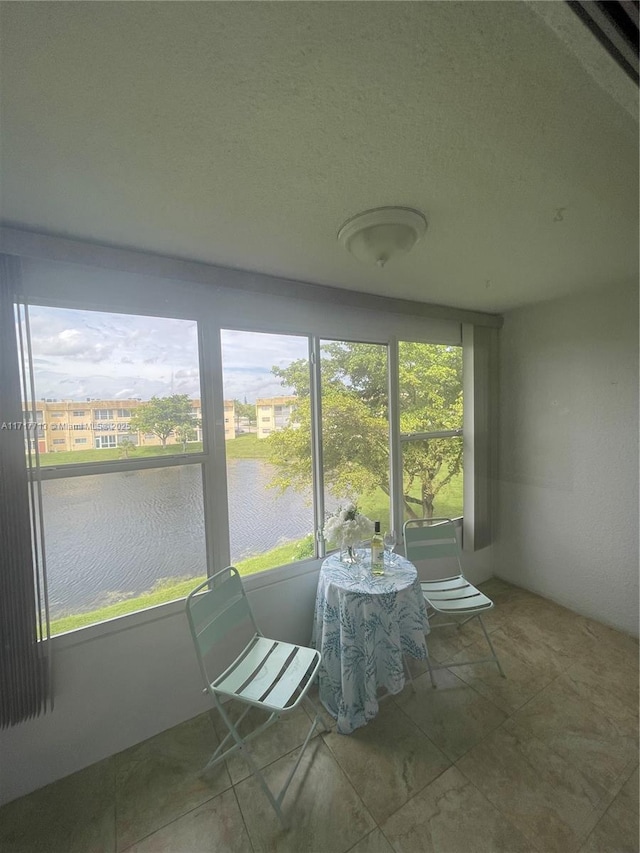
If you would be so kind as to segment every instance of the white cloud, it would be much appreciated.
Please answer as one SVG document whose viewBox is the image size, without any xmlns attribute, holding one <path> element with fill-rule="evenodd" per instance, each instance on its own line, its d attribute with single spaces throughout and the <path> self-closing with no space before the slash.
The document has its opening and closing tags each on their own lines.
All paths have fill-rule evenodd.
<svg viewBox="0 0 640 853">
<path fill-rule="evenodd" d="M 29 309 L 36 394 L 39 399 L 43 397 L 83 401 L 87 398 L 124 399 L 128 396 L 136 396 L 143 399 L 175 393 L 174 375 L 182 371 L 179 393 L 185 393 L 192 397 L 200 397 L 197 344 L 197 323 L 190 321 L 33 306 Z"/>
<path fill-rule="evenodd" d="M 283 387 L 279 379 L 273 375 L 271 370 L 273 366 L 284 367 L 299 359 L 308 359 L 308 341 L 306 337 L 228 330 L 223 330 L 221 335 L 223 364 L 224 394 L 225 398 L 253 402 L 260 397 L 272 397 L 290 393 L 290 389 Z"/>
</svg>

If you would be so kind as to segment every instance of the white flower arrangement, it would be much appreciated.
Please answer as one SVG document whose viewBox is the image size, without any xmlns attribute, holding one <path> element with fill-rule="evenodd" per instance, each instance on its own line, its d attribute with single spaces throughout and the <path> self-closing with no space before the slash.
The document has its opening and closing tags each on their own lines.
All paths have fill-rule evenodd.
<svg viewBox="0 0 640 853">
<path fill-rule="evenodd" d="M 374 523 L 367 517 L 358 511 L 356 504 L 349 502 L 337 508 L 334 514 L 328 517 L 323 528 L 323 535 L 326 540 L 331 541 L 343 547 L 353 546 L 360 541 L 370 538 L 374 531 Z"/>
</svg>

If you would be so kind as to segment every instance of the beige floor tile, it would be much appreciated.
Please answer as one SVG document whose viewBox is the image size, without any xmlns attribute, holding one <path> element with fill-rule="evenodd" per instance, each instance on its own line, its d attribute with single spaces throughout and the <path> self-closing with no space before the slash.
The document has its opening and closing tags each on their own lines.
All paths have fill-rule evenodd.
<svg viewBox="0 0 640 853">
<path fill-rule="evenodd" d="M 598 793 L 584 776 L 541 742 L 535 743 L 527 736 L 521 738 L 519 732 L 506 728 L 507 723 L 488 737 L 459 760 L 456 765 L 483 793 L 533 844 L 546 853 L 570 853 L 577 850 L 597 820 Z"/>
<path fill-rule="evenodd" d="M 202 771 L 218 743 L 209 715 L 204 714 L 175 727 L 116 756 L 116 822 L 118 851 L 122 850 L 230 787 L 230 779 L 224 763 L 204 773 Z"/>
<path fill-rule="evenodd" d="M 262 768 L 295 749 L 304 742 L 311 724 L 311 719 L 301 706 L 292 712 L 284 715 L 279 720 L 250 742 L 249 747 L 252 756 L 258 767 Z M 226 760 L 231 779 L 234 784 L 251 775 L 251 770 L 242 756 L 236 753 Z M 256 708 L 252 708 L 240 725 L 240 734 L 244 737 L 253 729 L 268 719 L 269 714 Z M 225 707 L 231 718 L 234 722 L 247 707 L 237 703 L 228 703 L 229 707 Z M 223 720 L 219 717 L 216 722 L 216 729 L 219 738 L 224 737 L 228 732 Z"/>
<path fill-rule="evenodd" d="M 490 701 L 484 698 L 470 686 L 448 670 L 435 670 L 434 675 L 438 688 L 432 688 L 430 677 L 426 674 L 415 680 L 415 692 L 408 690 L 394 698 L 396 703 L 411 719 L 445 754 L 451 761 L 455 761 L 507 718 L 506 714 Z"/>
<path fill-rule="evenodd" d="M 520 588 L 513 585 L 506 581 L 495 576 L 477 585 L 483 592 L 495 602 L 501 597 L 505 598 L 512 594 L 524 593 L 525 591 Z"/>
<path fill-rule="evenodd" d="M 557 608 L 557 612 L 552 612 L 547 606 L 538 610 L 531 608 L 522 616 L 507 616 L 501 627 L 501 631 L 515 648 L 521 649 L 527 660 L 536 666 L 547 667 L 557 673 L 562 672 L 574 662 L 570 647 L 579 641 L 580 625 L 578 617 L 566 618 L 563 608 Z"/>
<path fill-rule="evenodd" d="M 640 657 L 638 640 L 635 638 L 590 619 L 580 617 L 581 633 L 579 641 L 572 649 L 573 661 L 582 663 L 605 676 L 612 670 L 617 673 L 622 672 L 626 673 L 632 684 L 637 684 Z"/>
<path fill-rule="evenodd" d="M 333 731 L 313 738 L 283 804 L 292 828 L 283 830 L 264 793 L 238 756 L 229 762 L 235 791 L 226 764 L 205 774 L 201 772 L 218 742 L 208 714 L 0 808 L 0 850 L 4 853 L 111 853 L 128 848 L 128 853 L 272 852 L 279 853 L 422 853 L 555 853 L 638 853 L 638 640 L 495 578 L 479 586 L 496 604 L 483 616 L 508 677 L 502 680 L 495 665 L 465 666 L 437 672 L 439 688 L 433 691 L 423 663 L 411 661 L 416 687 L 381 702 L 379 717 L 350 736 L 335 735 L 335 722 L 323 715 Z M 284 719 L 255 741 L 254 751 L 272 785 L 283 782 L 312 720 L 304 709 Z M 486 657 L 488 649 L 476 622 L 462 628 L 433 632 L 430 640 L 431 654 Z"/>
<path fill-rule="evenodd" d="M 605 793 L 611 790 L 621 775 L 630 771 L 637 760 L 638 748 L 637 724 L 630 713 L 616 704 L 613 696 L 608 704 L 612 712 L 610 716 L 606 715 L 598 704 L 594 704 L 586 691 L 578 687 L 569 675 L 563 674 L 504 724 L 507 730 L 515 725 L 523 726 L 543 743 L 583 773 L 591 782 Z M 615 707 L 617 711 L 617 718 L 613 711 Z"/>
<path fill-rule="evenodd" d="M 309 744 L 284 800 L 283 810 L 290 824 L 286 830 L 282 828 L 272 807 L 256 779 L 252 777 L 243 781 L 235 787 L 242 812 L 256 853 L 344 853 L 375 828 L 375 822 L 321 738 L 314 738 Z M 265 769 L 265 777 L 272 790 L 279 791 L 298 754 L 292 753 L 280 759 Z"/>
<path fill-rule="evenodd" d="M 431 622 L 431 630 L 426 639 L 431 660 L 437 663 L 444 663 L 453 660 L 455 656 L 466 649 L 471 645 L 480 641 L 483 637 L 480 627 L 476 619 L 460 628 L 449 625 L 439 626 L 436 617 Z"/>
<path fill-rule="evenodd" d="M 550 657 L 559 668 L 566 668 L 574 659 L 574 653 L 584 642 L 584 618 L 553 602 L 531 594 L 527 597 L 517 598 L 511 601 L 506 611 L 503 627 L 510 627 L 508 633 L 515 637 L 521 637 L 542 653 Z"/>
<path fill-rule="evenodd" d="M 559 754 L 541 738 L 532 733 L 529 728 L 519 723 L 516 718 L 512 717 L 504 723 L 503 730 L 526 760 L 546 783 L 581 799 L 591 808 L 603 813 L 621 784 L 620 780 L 617 787 L 611 790 L 602 785 L 590 774 L 584 772 L 565 756 Z"/>
<path fill-rule="evenodd" d="M 516 643 L 505 628 L 499 628 L 490 635 L 506 677 L 502 677 L 494 663 L 488 663 L 454 667 L 455 674 L 508 714 L 512 713 L 535 696 L 558 676 L 562 670 L 545 651 L 528 642 Z M 487 644 L 485 640 L 473 644 L 454 658 L 455 662 L 485 658 L 491 653 Z"/>
<path fill-rule="evenodd" d="M 215 850 L 224 853 L 252 853 L 252 848 L 234 792 L 227 790 L 127 849 L 127 853 L 210 853 Z"/>
<path fill-rule="evenodd" d="M 377 823 L 381 823 L 416 793 L 443 772 L 452 763 L 415 725 L 391 700 L 382 701 L 378 716 L 366 726 L 358 729 L 351 736 L 334 733 L 324 736 L 325 742 L 353 785 Z"/>
<path fill-rule="evenodd" d="M 483 622 L 490 633 L 500 627 L 513 609 L 519 603 L 529 601 L 544 602 L 541 598 L 523 589 L 516 587 L 497 578 L 493 578 L 477 586 L 494 602 L 494 607 L 483 615 Z"/>
<path fill-rule="evenodd" d="M 640 848 L 639 811 L 639 774 L 637 766 L 634 771 L 582 847 L 580 853 L 637 853 Z"/>
<path fill-rule="evenodd" d="M 348 853 L 394 853 L 393 849 L 379 828 L 375 829 L 348 851 Z"/>
<path fill-rule="evenodd" d="M 580 662 L 570 667 L 562 676 L 561 683 L 568 683 L 572 691 L 592 705 L 597 713 L 614 722 L 619 730 L 626 732 L 632 737 L 637 735 L 639 718 L 638 695 L 638 673 L 628 671 L 625 667 L 621 667 L 612 662 L 606 670 L 597 670 Z"/>
<path fill-rule="evenodd" d="M 409 802 L 382 824 L 381 829 L 396 853 L 536 853 L 536 847 L 525 839 L 521 833 L 504 817 L 456 767 L 451 767 L 437 779 L 415 796 Z"/>
<path fill-rule="evenodd" d="M 115 852 L 115 804 L 114 759 L 108 759 L 45 787 L 0 808 L 0 850 L 4 853 L 104 853 Z"/>
<path fill-rule="evenodd" d="M 600 666 L 593 661 L 587 662 L 578 662 L 569 667 L 564 674 L 573 681 L 576 689 L 584 693 L 595 704 L 612 702 L 627 710 L 627 712 L 637 716 L 639 702 L 638 679 L 638 670 L 635 666 L 631 667 L 621 664 L 613 658 L 605 665 Z"/>
</svg>

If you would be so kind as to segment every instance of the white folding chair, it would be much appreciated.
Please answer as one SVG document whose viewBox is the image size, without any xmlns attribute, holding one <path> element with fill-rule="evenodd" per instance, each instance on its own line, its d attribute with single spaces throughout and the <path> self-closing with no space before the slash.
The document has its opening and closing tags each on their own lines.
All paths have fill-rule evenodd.
<svg viewBox="0 0 640 853">
<path fill-rule="evenodd" d="M 265 638 L 257 627 L 237 568 L 229 567 L 216 573 L 200 584 L 186 598 L 186 610 L 200 668 L 206 686 L 202 692 L 210 694 L 229 731 L 214 753 L 204 769 L 209 769 L 239 750 L 262 787 L 282 823 L 286 826 L 281 804 L 306 747 L 318 724 L 326 728 L 319 710 L 307 694 L 320 665 L 321 655 L 317 650 Z M 246 745 L 273 724 L 284 714 L 292 712 L 304 700 L 310 704 L 315 715 L 295 764 L 280 791 L 274 795 Z M 242 738 L 238 727 L 253 706 L 269 713 L 268 719 Z M 248 706 L 234 724 L 224 706 L 229 698 Z M 241 646 L 240 654 L 231 653 L 233 660 L 218 675 L 211 677 L 213 667 L 220 668 L 220 659 L 229 657 L 229 648 Z M 231 739 L 234 743 L 225 749 Z"/>
<path fill-rule="evenodd" d="M 446 625 L 455 625 L 459 628 L 472 619 L 477 618 L 491 651 L 491 658 L 446 663 L 435 666 L 427 659 L 432 685 L 436 687 L 433 670 L 490 662 L 495 663 L 502 677 L 506 677 L 481 617 L 482 613 L 494 607 L 493 601 L 464 578 L 460 557 L 460 551 L 454 522 L 450 518 L 413 519 L 404 523 L 403 530 L 406 557 L 420 569 L 428 561 L 434 561 L 441 572 L 443 563 L 447 565 L 454 564 L 454 573 L 427 580 L 421 580 L 421 588 L 428 607 L 428 615 L 441 614 L 457 618 L 447 622 L 434 622 L 432 627 L 442 627 Z"/>
</svg>

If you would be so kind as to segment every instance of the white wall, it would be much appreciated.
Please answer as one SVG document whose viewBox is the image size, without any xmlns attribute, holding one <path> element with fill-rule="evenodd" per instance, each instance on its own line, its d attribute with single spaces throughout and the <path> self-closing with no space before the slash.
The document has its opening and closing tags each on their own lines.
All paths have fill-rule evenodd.
<svg viewBox="0 0 640 853">
<path fill-rule="evenodd" d="M 497 575 L 626 632 L 638 634 L 638 290 L 637 286 L 611 287 L 584 296 L 545 303 L 506 314 L 500 337 L 500 432 L 499 436 L 498 535 L 494 550 Z"/>
</svg>

